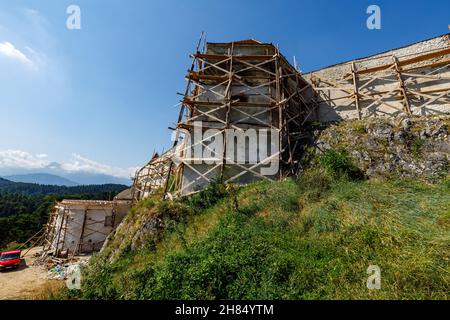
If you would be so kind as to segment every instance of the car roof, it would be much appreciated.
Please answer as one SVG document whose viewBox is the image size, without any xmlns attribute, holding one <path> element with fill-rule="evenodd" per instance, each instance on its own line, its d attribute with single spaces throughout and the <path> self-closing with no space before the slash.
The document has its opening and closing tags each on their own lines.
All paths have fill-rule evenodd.
<svg viewBox="0 0 450 320">
<path fill-rule="evenodd" d="M 14 250 L 12 251 L 0 252 L 0 254 L 12 254 L 21 253 L 21 250 Z"/>
</svg>

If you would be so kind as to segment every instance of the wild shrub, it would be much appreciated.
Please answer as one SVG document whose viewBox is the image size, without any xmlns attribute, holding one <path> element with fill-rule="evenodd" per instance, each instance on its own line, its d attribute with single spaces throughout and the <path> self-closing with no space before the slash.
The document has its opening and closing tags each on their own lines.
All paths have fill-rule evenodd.
<svg viewBox="0 0 450 320">
<path fill-rule="evenodd" d="M 320 168 L 312 168 L 305 171 L 302 176 L 297 182 L 299 186 L 303 196 L 301 198 L 308 201 L 316 201 L 320 199 L 328 190 L 330 190 L 333 178 L 324 170 Z"/>
<path fill-rule="evenodd" d="M 217 181 L 211 181 L 204 189 L 197 193 L 191 196 L 185 197 L 182 201 L 190 207 L 197 210 L 205 209 L 213 205 L 223 198 L 228 195 L 225 185 Z"/>
<path fill-rule="evenodd" d="M 364 175 L 361 170 L 356 167 L 352 162 L 346 151 L 342 150 L 329 149 L 322 154 L 319 159 L 321 164 L 333 178 L 337 179 L 356 180 L 360 180 L 364 178 Z"/>
</svg>

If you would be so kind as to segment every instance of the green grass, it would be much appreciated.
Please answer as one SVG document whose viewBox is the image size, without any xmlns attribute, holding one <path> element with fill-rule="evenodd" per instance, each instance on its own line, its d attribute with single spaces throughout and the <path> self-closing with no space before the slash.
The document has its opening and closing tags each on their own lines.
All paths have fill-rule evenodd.
<svg viewBox="0 0 450 320">
<path fill-rule="evenodd" d="M 105 252 L 94 257 L 84 274 L 83 289 L 79 298 L 98 299 L 448 299 L 450 290 L 450 200 L 448 183 L 429 185 L 415 181 L 400 181 L 382 182 L 365 180 L 351 181 L 344 177 L 336 178 L 328 172 L 316 169 L 307 171 L 301 180 L 288 179 L 278 183 L 258 182 L 241 188 L 238 193 L 238 212 L 235 208 L 233 198 L 224 192 L 213 193 L 205 200 L 208 205 L 200 208 L 197 200 L 185 200 L 169 205 L 153 199 L 138 204 L 129 217 L 128 224 L 139 224 L 142 215 L 158 212 L 163 208 L 173 213 L 166 216 L 166 228 L 151 247 L 138 250 L 123 250 L 115 259 L 111 259 L 111 250 L 126 238 L 118 237 Z M 378 265 L 381 269 L 381 290 L 368 290 L 366 286 L 368 265 Z"/>
<path fill-rule="evenodd" d="M 411 147 L 412 153 L 416 158 L 420 157 L 421 151 L 422 148 L 425 143 L 425 140 L 419 137 L 415 137 L 417 138 L 414 138 L 411 144 Z"/>
</svg>

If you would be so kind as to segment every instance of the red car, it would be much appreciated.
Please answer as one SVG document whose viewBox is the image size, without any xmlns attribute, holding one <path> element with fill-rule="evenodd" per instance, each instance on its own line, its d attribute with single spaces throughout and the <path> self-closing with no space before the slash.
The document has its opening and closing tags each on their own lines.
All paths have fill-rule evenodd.
<svg viewBox="0 0 450 320">
<path fill-rule="evenodd" d="M 0 255 L 0 270 L 8 268 L 16 268 L 20 265 L 21 259 L 21 250 L 15 250 L 13 251 L 1 252 Z"/>
</svg>

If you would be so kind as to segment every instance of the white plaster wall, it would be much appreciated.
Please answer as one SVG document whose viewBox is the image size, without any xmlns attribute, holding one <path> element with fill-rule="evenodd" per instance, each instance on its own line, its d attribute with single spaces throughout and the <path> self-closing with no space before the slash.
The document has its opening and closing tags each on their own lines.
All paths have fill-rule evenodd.
<svg viewBox="0 0 450 320">
<path fill-rule="evenodd" d="M 70 253 L 87 253 L 100 250 L 107 237 L 111 232 L 123 219 L 127 213 L 131 205 L 130 201 L 113 201 L 107 202 L 102 206 L 87 204 L 82 201 L 71 200 L 71 204 L 60 204 L 56 206 L 58 216 L 54 228 L 56 236 L 54 237 L 52 245 L 53 249 L 58 248 L 59 252 L 68 250 Z M 106 217 L 111 217 L 114 209 L 115 213 L 114 226 L 109 225 L 105 226 Z M 86 219 L 83 232 L 83 221 L 86 213 Z M 77 252 L 80 246 L 81 251 Z M 82 232 L 84 236 L 81 238 Z"/>
</svg>

